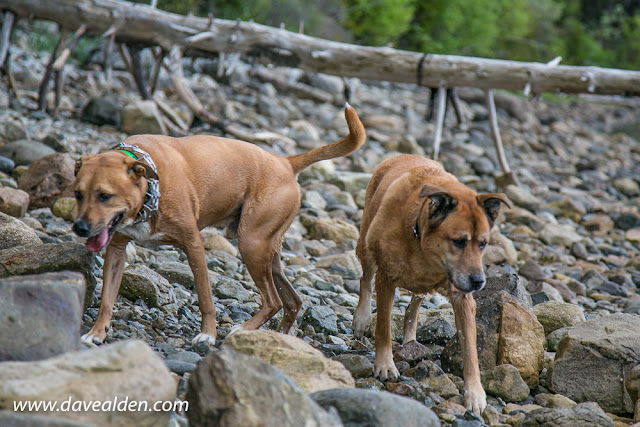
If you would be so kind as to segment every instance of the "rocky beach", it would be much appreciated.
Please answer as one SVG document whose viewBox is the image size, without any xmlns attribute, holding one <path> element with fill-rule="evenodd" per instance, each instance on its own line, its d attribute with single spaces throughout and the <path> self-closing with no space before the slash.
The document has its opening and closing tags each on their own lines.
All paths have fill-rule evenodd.
<svg viewBox="0 0 640 427">
<path fill-rule="evenodd" d="M 638 100 L 554 95 L 534 99 L 504 92 L 498 99 L 498 120 L 508 160 L 520 183 L 499 187 L 501 172 L 491 136 L 487 110 L 472 90 L 459 90 L 466 123 L 459 125 L 452 110 L 447 113 L 439 160 L 449 172 L 478 192 L 505 192 L 514 206 L 500 214 L 483 262 L 489 283 L 476 294 L 480 367 L 489 405 L 480 418 L 462 406 L 462 366 L 453 313 L 446 296 L 435 294 L 423 302 L 416 341 L 402 346 L 402 315 L 412 296 L 404 290 L 397 291 L 393 314 L 394 356 L 401 378 L 382 382 L 373 377 L 374 336 L 355 340 L 351 326 L 362 271 L 355 250 L 368 182 L 375 167 L 385 158 L 403 153 L 429 156 L 435 127 L 426 119 L 430 90 L 419 86 L 347 79 L 353 105 L 369 135 L 363 148 L 350 156 L 315 164 L 300 174 L 301 210 L 283 239 L 282 261 L 288 278 L 304 301 L 291 335 L 273 333 L 281 313 L 258 331 L 227 336 L 230 329 L 250 318 L 260 307 L 260 296 L 237 251 L 237 241 L 225 239 L 224 229 L 202 229 L 218 322 L 217 348 L 190 344 L 201 324 L 192 274 L 183 252 L 171 247 L 128 244 L 124 277 L 105 344 L 96 348 L 80 347 L 79 337 L 90 329 L 98 314 L 103 257 L 92 255 L 72 231 L 74 163 L 79 156 L 108 150 L 131 134 L 168 132 L 153 101 L 141 101 L 130 74 L 116 64 L 110 81 L 95 61 L 65 66 L 66 84 L 57 117 L 37 110 L 37 94 L 50 54 L 29 51 L 23 33 L 11 47 L 13 73 L 20 95 L 13 98 L 5 78 L 0 85 L 0 203 L 0 425 L 17 425 L 30 419 L 37 425 L 281 425 L 622 426 L 633 425 L 640 391 L 640 131 Z M 229 56 L 222 76 L 216 60 L 184 60 L 187 84 L 209 111 L 254 135 L 272 132 L 257 145 L 280 155 L 294 155 L 345 136 L 343 78 L 250 63 L 246 58 Z M 127 396 L 132 400 L 189 402 L 189 410 L 138 411 L 42 411 L 37 415 L 14 411 L 14 401 L 63 401 L 68 398 L 100 401 Z M 172 107 L 194 134 L 227 135 L 202 123 L 182 104 L 164 70 L 158 80 L 155 96 Z"/>
</svg>

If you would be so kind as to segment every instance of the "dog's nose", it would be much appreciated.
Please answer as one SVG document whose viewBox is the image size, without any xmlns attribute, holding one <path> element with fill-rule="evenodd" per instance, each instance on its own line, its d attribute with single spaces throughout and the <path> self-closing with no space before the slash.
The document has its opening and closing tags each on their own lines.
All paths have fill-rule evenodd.
<svg viewBox="0 0 640 427">
<path fill-rule="evenodd" d="M 470 274 L 469 279 L 470 283 L 473 290 L 481 290 L 484 285 L 486 280 L 484 274 Z"/>
<path fill-rule="evenodd" d="M 78 236 L 83 237 L 87 237 L 90 231 L 90 228 L 88 224 L 85 220 L 81 219 L 77 219 L 73 224 L 72 228 L 73 230 Z"/>
</svg>

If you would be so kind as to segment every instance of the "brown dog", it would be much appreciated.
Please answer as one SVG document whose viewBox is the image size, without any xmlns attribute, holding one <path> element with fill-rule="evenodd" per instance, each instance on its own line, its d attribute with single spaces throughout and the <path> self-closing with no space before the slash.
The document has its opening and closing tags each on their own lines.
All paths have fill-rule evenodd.
<svg viewBox="0 0 640 427">
<path fill-rule="evenodd" d="M 300 206 L 300 192 L 296 178 L 298 173 L 315 162 L 347 155 L 361 147 L 366 138 L 364 129 L 355 111 L 347 104 L 345 114 L 350 134 L 340 141 L 292 157 L 281 157 L 246 142 L 210 136 L 195 136 L 180 138 L 150 135 L 133 136 L 124 141 L 119 149 L 96 155 L 82 157 L 76 166 L 75 192 L 78 203 L 78 214 L 72 228 L 80 237 L 87 237 L 86 246 L 91 251 L 98 251 L 106 246 L 101 304 L 95 326 L 82 338 L 84 342 L 103 342 L 110 323 L 123 272 L 126 244 L 132 239 L 170 244 L 184 251 L 194 275 L 202 318 L 201 331 L 194 339 L 194 343 L 204 341 L 213 344 L 216 338 L 216 315 L 203 245 L 198 231 L 207 226 L 227 227 L 227 237 L 238 238 L 239 251 L 262 297 L 262 307 L 252 318 L 233 329 L 253 330 L 261 326 L 284 307 L 284 314 L 277 331 L 288 333 L 301 306 L 301 300 L 283 273 L 279 255 L 282 236 L 291 224 Z"/>
<path fill-rule="evenodd" d="M 353 328 L 355 336 L 362 336 L 371 321 L 372 280 L 375 273 L 375 288 L 377 296 L 377 320 L 375 330 L 376 356 L 374 366 L 375 374 L 383 379 L 396 378 L 399 374 L 393 360 L 391 341 L 391 312 L 396 286 L 410 291 L 415 295 L 405 313 L 404 343 L 415 340 L 419 308 L 425 293 L 431 293 L 441 288 L 447 291 L 452 303 L 464 360 L 465 406 L 479 414 L 486 405 L 486 395 L 481 385 L 476 346 L 475 303 L 471 292 L 481 289 L 485 283 L 482 261 L 482 255 L 489 239 L 489 233 L 499 213 L 501 203 L 510 204 L 504 194 L 477 194 L 448 173 L 435 161 L 412 155 L 401 155 L 383 161 L 377 168 L 367 188 L 360 236 L 356 250 L 363 267 L 363 274 L 360 284 L 360 299 L 353 318 Z"/>
</svg>

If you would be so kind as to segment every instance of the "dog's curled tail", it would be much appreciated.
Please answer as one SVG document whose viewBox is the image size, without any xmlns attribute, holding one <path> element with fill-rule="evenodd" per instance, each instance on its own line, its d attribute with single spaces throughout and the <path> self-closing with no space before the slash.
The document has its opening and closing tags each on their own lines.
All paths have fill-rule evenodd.
<svg viewBox="0 0 640 427">
<path fill-rule="evenodd" d="M 347 103 L 345 106 L 345 116 L 349 130 L 349 135 L 338 141 L 328 145 L 316 148 L 306 153 L 288 157 L 293 169 L 295 175 L 297 174 L 312 164 L 322 160 L 325 160 L 348 155 L 358 149 L 364 144 L 366 137 L 365 129 L 354 109 Z"/>
</svg>

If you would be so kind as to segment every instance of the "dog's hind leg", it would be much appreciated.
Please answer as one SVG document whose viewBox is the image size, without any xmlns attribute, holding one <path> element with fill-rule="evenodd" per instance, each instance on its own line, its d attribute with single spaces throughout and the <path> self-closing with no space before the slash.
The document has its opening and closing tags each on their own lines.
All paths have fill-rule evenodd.
<svg viewBox="0 0 640 427">
<path fill-rule="evenodd" d="M 293 324 L 302 305 L 302 300 L 290 283 L 284 274 L 279 253 L 276 252 L 273 258 L 272 267 L 272 274 L 277 292 L 282 302 L 284 310 L 283 316 L 277 329 L 277 332 L 288 333 Z"/>
<path fill-rule="evenodd" d="M 404 319 L 403 340 L 403 344 L 416 340 L 416 333 L 419 315 L 420 307 L 424 299 L 424 295 L 416 294 L 412 294 L 412 298 L 410 303 L 405 312 Z"/>
<path fill-rule="evenodd" d="M 106 337 L 106 332 L 110 325 L 114 307 L 123 274 L 125 258 L 125 248 L 130 239 L 125 237 L 120 234 L 115 234 L 107 247 L 105 255 L 105 261 L 103 273 L 103 281 L 102 292 L 98 316 L 94 325 L 90 331 L 81 337 L 81 341 L 86 344 L 98 343 L 102 343 Z"/>
<path fill-rule="evenodd" d="M 254 330 L 260 327 L 276 314 L 281 309 L 283 305 L 275 286 L 272 270 L 272 266 L 273 260 L 276 254 L 273 243 L 269 239 L 261 238 L 257 232 L 251 231 L 249 236 L 244 236 L 241 231 L 238 242 L 238 247 L 248 271 L 261 295 L 262 305 L 259 311 L 252 317 L 241 325 L 236 325 L 231 329 L 230 334 L 242 330 Z"/>
<path fill-rule="evenodd" d="M 369 327 L 372 318 L 371 311 L 371 305 L 373 290 L 373 279 L 376 269 L 375 263 L 367 250 L 363 248 L 359 247 L 357 252 L 361 262 L 363 274 L 360 280 L 359 299 L 358 304 L 353 316 L 352 327 L 355 337 L 359 338 L 363 336 Z"/>
</svg>

